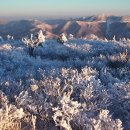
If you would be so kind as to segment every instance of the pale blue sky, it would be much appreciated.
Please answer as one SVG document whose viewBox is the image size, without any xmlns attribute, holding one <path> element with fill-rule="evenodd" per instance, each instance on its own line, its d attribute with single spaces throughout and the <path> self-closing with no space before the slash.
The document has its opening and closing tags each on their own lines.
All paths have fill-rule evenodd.
<svg viewBox="0 0 130 130">
<path fill-rule="evenodd" d="M 123 15 L 129 15 L 130 13 L 130 0 L 0 0 L 0 16 L 38 16 L 53 17 L 58 16 L 62 17 L 73 16 L 85 16 L 93 14 L 106 13 L 115 13 Z"/>
</svg>

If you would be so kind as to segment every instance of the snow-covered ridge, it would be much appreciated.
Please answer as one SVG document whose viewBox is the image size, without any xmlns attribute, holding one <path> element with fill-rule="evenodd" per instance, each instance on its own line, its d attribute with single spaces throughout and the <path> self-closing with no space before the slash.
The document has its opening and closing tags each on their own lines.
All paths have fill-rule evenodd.
<svg viewBox="0 0 130 130">
<path fill-rule="evenodd" d="M 14 36 L 14 38 L 19 39 L 26 36 L 31 34 L 32 33 L 36 33 L 40 28 L 46 35 L 46 37 L 50 39 L 55 38 L 61 33 L 65 33 L 67 35 L 72 34 L 77 38 L 85 37 L 87 35 L 93 34 L 99 37 L 99 38 L 103 38 L 112 39 L 115 34 L 118 41 L 119 39 L 124 37 L 126 38 L 130 38 L 130 16 L 118 16 L 114 15 L 100 14 L 102 15 L 98 15 L 80 18 L 71 19 L 67 19 L 57 20 L 57 19 L 41 21 L 41 20 L 30 19 L 24 20 L 14 21 L 2 23 L 0 25 L 0 36 L 4 37 L 4 38 L 9 34 Z M 109 25 L 109 35 L 107 34 L 108 30 L 108 23 Z"/>
</svg>

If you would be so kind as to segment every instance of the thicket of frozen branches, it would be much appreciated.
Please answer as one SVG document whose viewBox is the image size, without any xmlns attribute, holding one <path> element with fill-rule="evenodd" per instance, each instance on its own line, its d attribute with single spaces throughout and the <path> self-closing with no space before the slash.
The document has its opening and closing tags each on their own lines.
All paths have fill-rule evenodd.
<svg viewBox="0 0 130 130">
<path fill-rule="evenodd" d="M 129 114 L 130 106 L 130 41 L 125 39 L 117 42 L 114 38 L 112 41 L 104 40 L 93 40 L 73 39 L 65 45 L 60 45 L 54 40 L 47 40 L 43 46 L 34 48 L 34 52 L 33 56 L 29 56 L 28 48 L 24 42 L 12 40 L 13 41 L 5 41 L 1 40 L 0 45 L 0 92 L 0 126 L 2 130 L 7 129 L 13 130 L 14 128 L 19 129 L 54 130 L 92 130 L 90 129 L 99 130 L 115 130 L 130 129 L 130 112 Z"/>
</svg>

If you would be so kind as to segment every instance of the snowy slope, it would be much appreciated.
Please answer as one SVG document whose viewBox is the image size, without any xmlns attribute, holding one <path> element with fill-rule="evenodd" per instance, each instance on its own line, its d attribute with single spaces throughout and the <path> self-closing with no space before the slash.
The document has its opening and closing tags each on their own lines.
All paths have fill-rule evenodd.
<svg viewBox="0 0 130 130">
<path fill-rule="evenodd" d="M 20 41 L 6 41 L 0 42 L 0 91 L 4 92 L 9 99 L 9 103 L 13 103 L 18 108 L 23 107 L 24 112 L 28 112 L 33 115 L 37 117 L 37 119 L 43 121 L 42 119 L 46 117 L 48 120 L 45 124 L 52 126 L 46 129 L 50 130 L 53 128 L 57 130 L 59 126 L 66 129 L 71 130 L 71 129 L 76 130 L 80 127 L 85 130 L 88 130 L 93 127 L 97 130 L 97 127 L 102 130 L 106 127 L 108 129 L 117 130 L 114 128 L 121 127 L 118 123 L 122 122 L 124 127 L 129 130 L 130 126 L 129 117 L 129 109 L 130 105 L 128 103 L 130 96 L 129 97 L 130 89 L 130 41 L 118 41 L 91 40 L 76 39 L 72 41 L 69 41 L 66 45 L 62 45 L 58 44 L 55 40 L 47 40 L 43 46 L 44 47 L 36 47 L 34 50 L 34 56 L 30 56 L 28 52 L 28 48 L 24 42 Z M 43 128 L 45 129 L 47 127 L 44 123 L 40 126 L 36 125 L 37 129 L 41 130 Z M 104 122 L 105 122 L 104 126 L 99 126 Z M 98 127 L 94 122 L 99 123 Z M 110 117 L 111 113 L 113 113 L 113 117 Z M 0 98 L 0 107 L 2 102 Z M 103 112 L 106 114 L 104 118 Z M 5 108 L 1 107 L 0 110 Z M 124 115 L 125 112 L 128 112 L 128 113 Z M 59 122 L 59 117 L 61 119 Z"/>
</svg>

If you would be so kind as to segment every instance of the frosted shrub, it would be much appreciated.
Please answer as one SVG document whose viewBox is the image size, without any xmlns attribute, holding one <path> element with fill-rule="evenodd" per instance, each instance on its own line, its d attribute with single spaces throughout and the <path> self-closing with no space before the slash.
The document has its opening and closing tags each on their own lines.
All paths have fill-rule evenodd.
<svg viewBox="0 0 130 130">
<path fill-rule="evenodd" d="M 74 38 L 73 34 L 69 34 L 68 39 L 69 40 L 71 41 L 75 39 Z"/>
<path fill-rule="evenodd" d="M 69 93 L 64 93 L 64 94 L 61 100 L 60 99 L 60 103 L 58 107 L 54 108 L 53 107 L 54 114 L 53 118 L 57 126 L 61 126 L 62 127 L 66 129 L 64 130 L 72 130 L 70 123 L 71 119 L 72 121 L 75 115 L 76 116 L 81 110 L 81 104 L 76 101 L 72 101 L 70 98 L 70 97 L 72 93 L 73 92 L 67 92 Z"/>
<path fill-rule="evenodd" d="M 93 34 L 90 34 L 86 36 L 85 39 L 92 40 L 98 40 L 99 39 L 98 36 L 97 36 Z"/>
<path fill-rule="evenodd" d="M 17 105 L 20 107 L 22 107 L 26 110 L 30 112 L 33 112 L 34 114 L 38 114 L 38 109 L 39 111 L 38 106 L 39 106 L 40 109 L 40 106 L 38 105 L 41 105 L 37 103 L 39 102 L 36 102 L 35 97 L 33 97 L 30 95 L 29 95 L 27 91 L 24 91 L 20 93 L 19 97 L 16 98 Z"/>
<path fill-rule="evenodd" d="M 87 117 L 89 116 L 85 113 L 81 112 L 81 114 L 80 115 L 76 117 L 76 122 L 78 126 L 79 124 L 80 128 L 80 129 L 87 130 L 92 130 L 90 129 L 95 130 L 123 130 L 122 123 L 119 119 L 118 119 L 114 121 L 110 115 L 109 116 L 109 111 L 107 110 L 100 110 L 99 114 L 96 116 L 94 117 L 90 116 L 92 117 Z"/>
<path fill-rule="evenodd" d="M 114 34 L 112 41 L 112 42 L 116 42 L 116 36 Z"/>
<path fill-rule="evenodd" d="M 15 128 L 17 130 L 21 129 L 20 128 L 20 123 L 21 119 L 25 117 L 26 115 L 23 111 L 23 109 L 21 108 L 19 109 L 15 107 L 17 106 L 10 104 L 8 104 L 8 101 L 6 96 L 0 91 L 0 130 L 8 130 L 6 129 L 11 130 L 13 130 Z"/>
<path fill-rule="evenodd" d="M 10 35 L 7 35 L 7 40 L 9 41 L 13 41 L 14 39 L 14 37 Z"/>
<path fill-rule="evenodd" d="M 12 50 L 12 46 L 9 44 L 5 44 L 1 46 L 0 49 L 1 50 L 11 51 Z"/>
<path fill-rule="evenodd" d="M 92 77 L 90 80 L 91 81 L 85 84 L 86 87 L 83 91 L 82 89 L 81 97 L 83 98 L 81 98 L 84 103 L 83 104 L 83 108 L 87 111 L 93 112 L 107 107 L 108 105 L 109 107 L 109 97 L 106 90 L 105 91 L 105 87 L 100 84 L 100 81 L 96 80 L 94 80 L 96 79 Z"/>
<path fill-rule="evenodd" d="M 77 115 L 83 110 L 87 112 L 89 116 L 93 114 L 99 110 L 105 108 L 109 105 L 108 96 L 100 81 L 95 79 L 98 75 L 98 74 L 95 70 L 85 67 L 87 68 L 82 69 L 81 73 L 80 73 L 75 69 L 68 69 L 62 68 L 61 73 L 57 78 L 53 77 L 55 71 L 52 72 L 52 76 L 48 77 L 47 77 L 43 74 L 43 79 L 38 83 L 38 87 L 37 85 L 31 85 L 29 91 L 30 92 L 21 92 L 19 96 L 16 99 L 18 106 L 22 107 L 29 112 L 34 113 L 32 114 L 37 114 L 43 118 L 44 121 L 45 119 L 52 120 L 52 117 L 56 125 L 64 128 L 67 130 L 71 130 L 72 128 L 71 124 L 75 119 L 76 115 Z"/>
<path fill-rule="evenodd" d="M 129 59 L 127 49 L 125 52 L 121 53 L 118 55 L 109 56 L 108 58 L 109 66 L 113 68 L 117 68 L 126 66 Z"/>
</svg>

